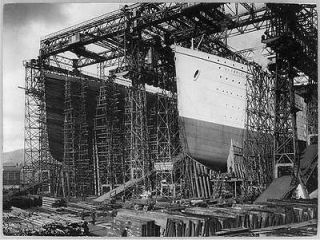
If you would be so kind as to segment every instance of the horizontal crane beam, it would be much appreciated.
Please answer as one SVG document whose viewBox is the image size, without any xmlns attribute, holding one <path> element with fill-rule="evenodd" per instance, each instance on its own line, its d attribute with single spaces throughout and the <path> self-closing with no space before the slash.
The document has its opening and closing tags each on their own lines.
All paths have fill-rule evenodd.
<svg viewBox="0 0 320 240">
<path fill-rule="evenodd" d="M 246 21 L 253 14 L 248 11 L 237 15 L 237 17 L 233 16 L 229 17 L 223 12 L 222 3 L 198 3 L 190 6 L 190 4 L 174 3 L 169 4 L 167 3 L 158 4 L 152 3 L 141 3 L 135 4 L 125 9 L 119 10 L 106 15 L 75 26 L 48 36 L 41 40 L 40 47 L 40 54 L 42 58 L 72 50 L 76 47 L 84 46 L 117 37 L 120 41 L 119 46 L 124 46 L 124 35 L 128 30 L 133 33 L 147 29 L 151 30 L 155 28 L 159 29 L 163 36 L 167 34 L 178 42 L 183 41 L 187 38 L 192 38 L 200 35 L 204 33 L 208 34 L 221 32 L 221 24 L 228 21 L 228 29 L 238 28 L 246 24 L 251 24 L 265 20 L 260 17 Z M 203 25 L 204 20 L 208 26 L 211 22 L 211 26 L 196 32 L 198 25 Z M 187 17 L 193 19 L 187 24 L 183 24 Z M 264 11 L 264 8 L 257 8 L 256 13 Z M 98 62 L 88 60 L 86 62 L 94 64 Z M 171 25 L 173 21 L 176 25 Z M 200 17 L 194 20 L 196 16 Z M 127 29 L 130 24 L 131 28 Z"/>
</svg>

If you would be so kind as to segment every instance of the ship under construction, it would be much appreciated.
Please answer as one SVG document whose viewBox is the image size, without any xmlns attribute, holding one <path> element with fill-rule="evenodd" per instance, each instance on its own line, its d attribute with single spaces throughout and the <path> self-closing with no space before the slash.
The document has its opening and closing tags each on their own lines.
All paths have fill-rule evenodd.
<svg viewBox="0 0 320 240">
<path fill-rule="evenodd" d="M 24 61 L 25 71 L 25 142 L 23 176 L 23 186 L 47 197 L 62 198 L 69 202 L 85 199 L 93 205 L 106 204 L 114 201 L 129 202 L 147 199 L 157 202 L 212 201 L 219 199 L 233 199 L 234 203 L 239 200 L 282 204 L 289 199 L 310 199 L 311 193 L 317 191 L 318 135 L 318 78 L 317 13 L 315 4 L 193 3 L 153 3 L 128 4 L 117 10 L 41 38 L 38 58 Z M 227 44 L 235 36 L 243 41 L 252 32 L 263 45 L 261 49 L 235 49 Z M 200 236 L 169 230 L 176 223 L 166 221 L 165 236 Z M 268 61 L 267 66 L 261 66 L 253 56 L 259 50 Z M 201 210 L 184 209 L 190 213 L 208 216 L 205 208 Z M 210 236 L 210 227 L 206 229 L 204 224 L 202 236 Z"/>
</svg>

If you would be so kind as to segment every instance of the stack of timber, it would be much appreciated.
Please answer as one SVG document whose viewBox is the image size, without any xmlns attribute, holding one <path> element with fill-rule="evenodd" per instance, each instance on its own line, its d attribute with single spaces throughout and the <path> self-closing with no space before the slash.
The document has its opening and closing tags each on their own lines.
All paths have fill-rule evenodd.
<svg viewBox="0 0 320 240">
<path fill-rule="evenodd" d="M 130 237 L 145 237 L 160 236 L 160 226 L 156 225 L 154 220 L 149 220 L 137 217 L 129 216 L 117 216 L 114 221 L 115 225 L 116 228 L 123 231 L 123 228 L 126 227 L 127 229 L 127 236 Z"/>
<path fill-rule="evenodd" d="M 172 218 L 168 218 L 164 236 L 167 237 L 191 237 L 208 236 L 212 236 L 218 231 L 221 229 L 221 223 L 215 219 L 213 218 L 198 220 L 196 221 L 192 220 L 188 217 L 187 216 L 185 220 L 181 220 Z"/>
<path fill-rule="evenodd" d="M 69 206 L 71 207 L 83 209 L 92 210 L 96 210 L 97 208 L 97 206 L 86 202 L 68 202 L 68 208 Z"/>
<path fill-rule="evenodd" d="M 169 215 L 167 221 L 165 231 L 165 236 L 172 237 L 185 236 L 203 236 L 226 235 L 248 234 L 249 230 L 251 235 L 253 230 L 263 229 L 267 228 L 268 232 L 273 229 L 282 229 L 282 226 L 290 226 L 294 224 L 302 223 L 306 224 L 317 219 L 317 204 L 311 201 L 291 200 L 273 200 L 259 205 L 255 204 L 251 205 L 240 204 L 236 204 L 232 207 L 227 208 L 215 207 L 202 208 L 200 207 L 187 208 L 183 211 L 186 221 L 190 216 L 201 217 L 204 219 L 195 222 L 191 221 L 187 222 Z"/>
<path fill-rule="evenodd" d="M 318 220 L 315 219 L 311 220 L 298 223 L 294 223 L 272 227 L 263 228 L 252 230 L 252 233 L 256 236 L 282 236 L 286 237 L 293 236 L 297 237 L 298 236 L 315 236 L 317 233 L 317 221 Z"/>
<path fill-rule="evenodd" d="M 203 165 L 195 161 L 193 161 L 193 165 L 192 188 L 194 193 L 194 197 L 201 198 L 205 198 L 207 199 L 211 197 L 212 193 L 212 188 L 210 180 L 211 171 L 213 171 Z"/>
<path fill-rule="evenodd" d="M 52 209 L 55 205 L 56 204 L 61 200 L 57 198 L 47 197 L 42 197 L 42 207 L 49 209 Z"/>
<path fill-rule="evenodd" d="M 79 228 L 83 228 L 83 223 L 77 218 L 75 218 L 71 215 L 58 215 L 55 213 L 49 213 L 38 211 L 27 211 L 16 207 L 12 207 L 12 211 L 6 214 L 6 218 L 4 220 L 4 233 L 7 235 L 49 235 L 53 232 L 49 230 L 52 225 L 58 225 L 65 229 L 70 229 L 66 232 L 59 232 L 63 235 L 68 235 L 69 230 L 77 230 L 72 232 L 78 235 L 80 229 L 80 234 L 84 231 Z"/>
<path fill-rule="evenodd" d="M 78 219 L 80 218 L 76 218 L 72 215 L 68 214 L 63 214 L 59 215 L 55 213 L 51 213 L 41 212 L 40 211 L 34 212 L 26 211 L 22 209 L 13 207 L 11 213 L 10 211 L 10 216 L 19 218 L 32 224 L 38 226 L 42 226 L 49 223 L 58 222 L 66 224 L 73 223 L 77 223 L 82 222 Z"/>
</svg>

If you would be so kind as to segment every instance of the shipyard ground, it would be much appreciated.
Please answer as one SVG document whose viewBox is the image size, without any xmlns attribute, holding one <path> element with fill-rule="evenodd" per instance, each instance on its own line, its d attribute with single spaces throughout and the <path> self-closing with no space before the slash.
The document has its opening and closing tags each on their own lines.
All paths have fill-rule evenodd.
<svg viewBox="0 0 320 240">
<path fill-rule="evenodd" d="M 235 199 L 224 200 L 220 199 L 200 200 L 188 200 L 176 202 L 165 200 L 159 201 L 141 200 L 107 203 L 96 205 L 91 201 L 74 200 L 63 206 L 56 206 L 59 199 L 43 197 L 42 207 L 35 207 L 24 210 L 20 208 L 13 207 L 3 213 L 3 235 L 16 235 L 73 236 L 94 236 L 119 237 L 127 235 L 129 237 L 139 237 L 143 236 L 166 237 L 228 236 L 317 236 L 317 216 L 318 210 L 317 199 L 301 200 L 290 199 L 286 200 L 272 200 L 262 203 L 237 203 Z M 84 226 L 84 222 L 88 222 L 88 230 Z M 92 217 L 95 213 L 94 222 Z"/>
</svg>

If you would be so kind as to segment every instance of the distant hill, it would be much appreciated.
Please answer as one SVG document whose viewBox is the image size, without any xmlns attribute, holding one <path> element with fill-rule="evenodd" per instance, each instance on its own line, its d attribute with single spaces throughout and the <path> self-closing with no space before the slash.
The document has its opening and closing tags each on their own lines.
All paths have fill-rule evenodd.
<svg viewBox="0 0 320 240">
<path fill-rule="evenodd" d="M 7 166 L 18 165 L 22 164 L 24 159 L 24 151 L 23 149 L 19 149 L 17 150 L 8 152 L 4 152 L 3 155 L 3 162 L 2 160 L 3 166 Z"/>
</svg>

